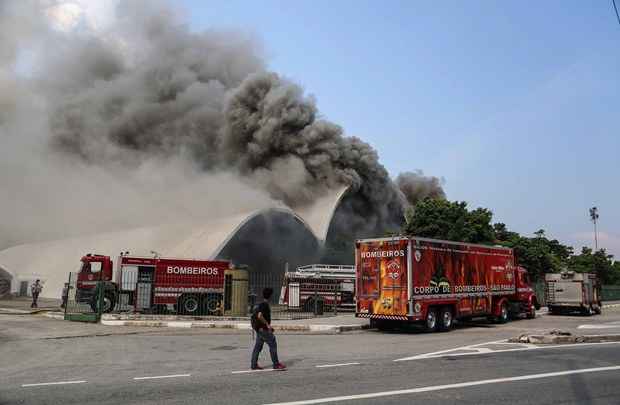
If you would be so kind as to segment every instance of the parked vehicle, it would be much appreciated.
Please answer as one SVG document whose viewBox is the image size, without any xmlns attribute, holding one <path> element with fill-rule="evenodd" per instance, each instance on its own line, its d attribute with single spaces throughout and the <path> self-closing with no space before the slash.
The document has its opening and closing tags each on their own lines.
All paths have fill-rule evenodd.
<svg viewBox="0 0 620 405">
<path fill-rule="evenodd" d="M 601 295 L 601 285 L 596 275 L 591 273 L 578 273 L 570 271 L 566 271 L 561 273 L 549 273 L 545 275 L 545 288 L 546 302 L 550 313 L 555 314 L 567 313 L 573 311 L 578 311 L 586 315 L 600 314 L 602 310 Z"/>
<path fill-rule="evenodd" d="M 370 318 L 372 326 L 388 328 L 402 322 L 423 324 L 428 331 L 446 331 L 451 329 L 455 320 L 482 317 L 487 317 L 501 323 L 525 313 L 528 318 L 535 318 L 535 311 L 540 307 L 529 281 L 527 270 L 516 265 L 513 249 L 415 237 L 397 237 L 393 238 L 365 239 L 356 241 L 356 317 Z"/>
<path fill-rule="evenodd" d="M 128 306 L 137 312 L 161 312 L 172 307 L 176 312 L 187 315 L 216 314 L 220 310 L 224 291 L 225 271 L 232 266 L 229 261 L 220 261 L 134 256 L 126 254 L 118 257 L 116 270 L 113 272 L 113 262 L 108 255 L 88 254 L 81 258 L 76 287 L 76 301 L 90 304 L 96 310 L 98 301 L 96 287 L 99 282 L 103 289 L 103 312 L 111 312 L 118 305 Z"/>
<path fill-rule="evenodd" d="M 355 284 L 355 266 L 314 264 L 300 267 L 293 271 L 285 272 L 279 303 L 287 306 L 291 309 L 298 308 L 308 312 L 314 312 L 316 308 L 335 305 L 340 308 L 353 310 L 355 306 L 354 298 Z"/>
</svg>

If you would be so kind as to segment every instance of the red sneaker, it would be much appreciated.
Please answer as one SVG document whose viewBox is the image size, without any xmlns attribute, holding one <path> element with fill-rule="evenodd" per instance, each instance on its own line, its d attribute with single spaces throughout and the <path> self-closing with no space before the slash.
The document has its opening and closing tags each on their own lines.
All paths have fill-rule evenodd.
<svg viewBox="0 0 620 405">
<path fill-rule="evenodd" d="M 276 370 L 286 370 L 287 368 L 284 364 L 280 363 L 279 363 L 275 365 L 274 365 L 273 369 Z"/>
<path fill-rule="evenodd" d="M 258 365 L 255 365 L 257 366 L 250 368 L 253 370 L 264 370 L 264 368 Z"/>
</svg>

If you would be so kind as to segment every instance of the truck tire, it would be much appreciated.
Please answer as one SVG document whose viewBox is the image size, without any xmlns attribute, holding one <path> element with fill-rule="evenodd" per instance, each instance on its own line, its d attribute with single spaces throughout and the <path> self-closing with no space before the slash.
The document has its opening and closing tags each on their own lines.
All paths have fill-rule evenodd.
<svg viewBox="0 0 620 405">
<path fill-rule="evenodd" d="M 431 308 L 428 308 L 427 313 L 425 319 L 425 331 L 428 332 L 436 332 L 438 329 L 439 322 L 437 309 L 433 307 L 429 307 Z"/>
<path fill-rule="evenodd" d="M 529 319 L 535 319 L 536 317 L 536 309 L 534 305 L 532 305 L 530 311 L 526 314 L 526 318 Z"/>
<path fill-rule="evenodd" d="M 221 294 L 207 294 L 202 301 L 202 313 L 208 315 L 217 315 L 220 308 L 220 303 L 222 299 Z"/>
<path fill-rule="evenodd" d="M 102 313 L 109 313 L 113 311 L 116 305 L 116 296 L 113 292 L 109 291 L 105 291 L 104 293 L 102 307 Z M 97 297 L 93 297 L 90 303 L 91 308 L 94 312 L 98 312 L 98 301 Z"/>
<path fill-rule="evenodd" d="M 179 300 L 178 309 L 178 313 L 182 315 L 198 315 L 201 310 L 201 301 L 198 295 L 189 294 L 187 295 L 182 295 Z"/>
<path fill-rule="evenodd" d="M 443 332 L 450 331 L 453 326 L 453 312 L 451 307 L 447 306 L 442 308 L 439 314 L 439 330 Z"/>
<path fill-rule="evenodd" d="M 116 305 L 116 296 L 117 295 L 112 292 L 105 292 L 104 295 L 103 308 L 103 312 L 105 313 L 109 313 L 113 311 Z"/>
<path fill-rule="evenodd" d="M 509 318 L 509 314 L 507 306 L 505 302 L 504 301 L 500 307 L 500 313 L 496 318 L 496 323 L 503 324 L 508 322 Z"/>
</svg>

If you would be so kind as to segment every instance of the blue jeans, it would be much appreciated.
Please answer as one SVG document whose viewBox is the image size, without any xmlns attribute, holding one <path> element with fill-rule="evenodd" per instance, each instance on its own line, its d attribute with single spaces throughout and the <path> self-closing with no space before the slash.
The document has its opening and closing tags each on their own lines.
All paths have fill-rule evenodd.
<svg viewBox="0 0 620 405">
<path fill-rule="evenodd" d="M 255 343 L 252 354 L 251 363 L 251 368 L 256 368 L 258 364 L 258 358 L 262 350 L 265 342 L 269 346 L 270 354 L 272 362 L 274 366 L 279 363 L 278 359 L 277 350 L 277 344 L 275 336 L 270 330 L 263 329 L 259 329 L 256 333 L 256 338 Z"/>
</svg>

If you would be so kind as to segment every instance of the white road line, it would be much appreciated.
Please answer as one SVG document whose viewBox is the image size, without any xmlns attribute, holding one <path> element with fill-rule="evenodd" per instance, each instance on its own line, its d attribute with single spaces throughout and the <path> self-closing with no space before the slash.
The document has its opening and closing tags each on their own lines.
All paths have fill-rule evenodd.
<svg viewBox="0 0 620 405">
<path fill-rule="evenodd" d="M 158 379 L 171 378 L 184 377 L 188 377 L 192 375 L 190 374 L 174 374 L 176 375 L 171 375 L 153 376 L 135 377 L 132 379 L 137 380 L 141 380 Z"/>
<path fill-rule="evenodd" d="M 517 381 L 522 381 L 563 376 L 569 375 L 620 370 L 620 366 L 610 366 L 606 367 L 569 370 L 556 372 L 525 375 L 503 378 L 473 381 L 451 384 L 430 386 L 408 389 L 389 391 L 343 396 L 330 397 L 307 400 L 266 404 L 267 405 L 305 405 L 357 400 L 399 395 L 414 394 L 418 393 L 460 388 Z"/>
<path fill-rule="evenodd" d="M 424 358 L 428 358 L 432 356 L 435 357 L 439 355 L 454 351 L 463 350 L 476 350 L 477 347 L 492 344 L 504 343 L 508 340 L 503 339 L 502 340 L 492 341 L 486 342 L 470 345 L 453 348 L 443 350 L 429 353 L 426 353 L 410 357 L 399 359 L 393 360 L 397 362 L 399 361 L 403 361 L 414 360 Z"/>
<path fill-rule="evenodd" d="M 612 344 L 620 344 L 620 342 L 601 342 L 597 343 L 576 343 L 572 344 L 540 345 L 517 343 L 514 345 L 525 346 L 527 347 L 522 347 L 510 349 L 493 350 L 485 348 L 473 348 L 473 346 L 459 348 L 446 351 L 423 354 L 410 357 L 408 357 L 392 360 L 396 362 L 430 359 L 444 357 L 468 356 L 486 354 L 492 354 L 509 352 L 535 350 L 558 348 L 575 348 L 579 347 Z M 450 353 L 450 352 L 459 350 L 475 350 L 475 352 L 465 353 Z"/>
<path fill-rule="evenodd" d="M 250 370 L 234 371 L 230 372 L 233 374 L 240 374 L 253 373 L 264 372 L 277 371 L 281 371 L 279 370 L 273 369 L 269 368 L 271 369 L 255 370 Z"/>
<path fill-rule="evenodd" d="M 348 363 L 332 364 L 321 365 L 317 365 L 314 367 L 319 368 L 326 368 L 337 367 L 354 365 L 358 365 L 361 363 L 357 362 L 352 362 Z"/>
<path fill-rule="evenodd" d="M 88 381 L 82 380 L 79 380 L 75 381 L 70 381 L 52 382 L 40 383 L 26 384 L 22 384 L 21 387 L 25 387 L 44 386 L 55 385 L 76 384 L 85 383 Z"/>
</svg>

